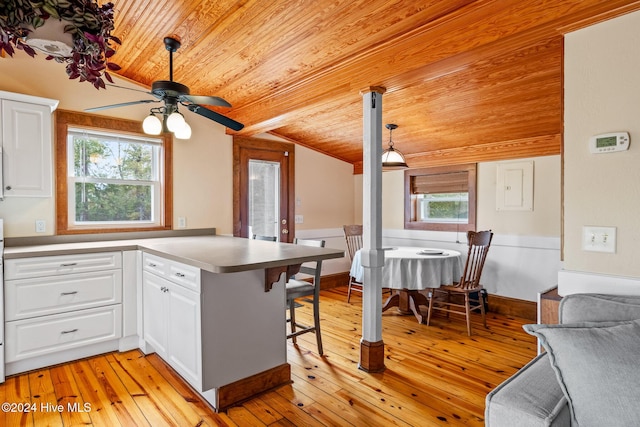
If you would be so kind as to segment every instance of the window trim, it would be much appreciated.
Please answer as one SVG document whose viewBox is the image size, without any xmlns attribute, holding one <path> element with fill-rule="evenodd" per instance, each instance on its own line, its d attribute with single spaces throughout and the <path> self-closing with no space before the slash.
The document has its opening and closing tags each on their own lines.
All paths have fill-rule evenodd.
<svg viewBox="0 0 640 427">
<path fill-rule="evenodd" d="M 55 171 L 56 187 L 56 235 L 122 232 L 131 232 L 169 230 L 173 228 L 173 197 L 172 150 L 173 142 L 170 134 L 164 134 L 156 137 L 163 140 L 162 161 L 164 169 L 160 171 L 161 177 L 161 187 L 160 191 L 163 202 L 159 215 L 161 215 L 160 225 L 152 226 L 124 227 L 120 226 L 88 227 L 77 227 L 69 224 L 68 209 L 68 181 L 67 176 L 68 168 L 67 135 L 69 127 L 74 128 L 85 128 L 101 132 L 120 132 L 143 137 L 141 122 L 136 121 L 63 110 L 57 110 L 55 114 L 56 130 L 55 147 L 56 167 Z"/>
<path fill-rule="evenodd" d="M 404 211 L 404 228 L 414 230 L 453 231 L 466 231 L 470 230 L 474 231 L 476 227 L 476 196 L 477 164 L 469 164 L 405 170 Z M 418 221 L 413 220 L 411 215 L 412 209 L 411 186 L 412 178 L 418 176 L 443 174 L 457 172 L 468 172 L 468 190 L 469 198 L 468 202 L 469 208 L 469 214 L 468 223 L 464 224 L 458 223 L 445 223 Z"/>
</svg>

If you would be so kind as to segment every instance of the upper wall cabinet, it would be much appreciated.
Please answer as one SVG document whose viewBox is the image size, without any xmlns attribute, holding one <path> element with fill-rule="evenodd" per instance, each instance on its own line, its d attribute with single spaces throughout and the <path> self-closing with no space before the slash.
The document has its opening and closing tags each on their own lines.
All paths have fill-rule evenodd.
<svg viewBox="0 0 640 427">
<path fill-rule="evenodd" d="M 0 171 L 0 197 L 52 197 L 52 113 L 58 105 L 58 101 L 49 99 L 7 92 L 0 91 L 1 128 L 0 141 L 2 160 Z"/>
</svg>

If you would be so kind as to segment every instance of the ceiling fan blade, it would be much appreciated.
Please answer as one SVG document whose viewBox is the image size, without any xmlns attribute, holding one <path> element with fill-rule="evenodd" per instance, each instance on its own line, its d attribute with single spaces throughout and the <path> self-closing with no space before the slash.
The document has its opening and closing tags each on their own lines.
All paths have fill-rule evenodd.
<svg viewBox="0 0 640 427">
<path fill-rule="evenodd" d="M 227 101 L 222 98 L 213 96 L 191 95 L 181 95 L 181 100 L 186 100 L 194 104 L 209 105 L 215 106 L 232 107 Z"/>
<path fill-rule="evenodd" d="M 116 108 L 133 105 L 147 103 L 155 103 L 160 102 L 162 101 L 154 100 L 140 100 L 138 101 L 134 101 L 122 103 L 103 106 L 90 108 L 83 110 L 89 112 L 99 111 L 112 108 Z"/>
<path fill-rule="evenodd" d="M 196 104 L 186 106 L 189 110 L 217 122 L 235 131 L 239 131 L 244 128 L 244 125 L 236 121 L 218 113 L 204 107 Z"/>
<path fill-rule="evenodd" d="M 115 88 L 129 90 L 143 93 L 148 94 L 153 96 L 155 95 L 151 92 L 147 90 L 138 89 L 136 88 L 132 88 L 121 86 L 114 84 L 110 83 L 106 83 L 106 86 L 115 87 Z"/>
</svg>

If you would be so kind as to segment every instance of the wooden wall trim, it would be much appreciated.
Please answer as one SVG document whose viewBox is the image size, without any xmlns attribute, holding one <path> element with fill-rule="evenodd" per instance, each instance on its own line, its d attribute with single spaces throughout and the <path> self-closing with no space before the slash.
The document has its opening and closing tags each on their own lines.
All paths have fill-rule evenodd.
<svg viewBox="0 0 640 427">
<path fill-rule="evenodd" d="M 518 317 L 531 321 L 533 323 L 537 322 L 537 303 L 535 302 L 512 298 L 492 294 L 488 294 L 489 312 L 497 313 L 502 315 Z"/>
</svg>

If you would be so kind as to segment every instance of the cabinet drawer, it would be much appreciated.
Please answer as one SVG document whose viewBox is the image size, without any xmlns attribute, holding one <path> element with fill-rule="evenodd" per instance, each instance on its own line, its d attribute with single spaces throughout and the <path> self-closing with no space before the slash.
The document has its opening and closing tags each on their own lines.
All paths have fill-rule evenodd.
<svg viewBox="0 0 640 427">
<path fill-rule="evenodd" d="M 65 255 L 22 258 L 5 260 L 4 272 L 6 280 L 59 275 L 74 273 L 104 270 L 121 268 L 122 264 L 121 252 L 104 252 L 100 253 Z"/>
<path fill-rule="evenodd" d="M 122 275 L 121 270 L 107 270 L 101 271 L 56 276 L 45 278 L 37 278 L 14 280 L 7 281 L 5 286 L 6 316 L 7 321 L 23 319 L 46 315 L 120 303 L 122 299 Z"/>
<path fill-rule="evenodd" d="M 200 270 L 195 267 L 171 260 L 146 253 L 143 253 L 143 269 L 166 279 L 170 281 L 200 293 Z"/>
<path fill-rule="evenodd" d="M 167 275 L 168 268 L 167 267 L 167 260 L 163 258 L 148 254 L 149 253 L 143 253 L 143 270 L 148 271 L 157 275 L 157 276 L 164 277 Z"/>
<path fill-rule="evenodd" d="M 53 352 L 71 349 L 83 346 L 116 339 L 121 337 L 121 323 L 122 315 L 121 304 L 111 306 L 84 310 L 71 313 L 53 315 L 31 319 L 6 322 L 5 352 L 6 363 L 49 354 Z"/>
</svg>

